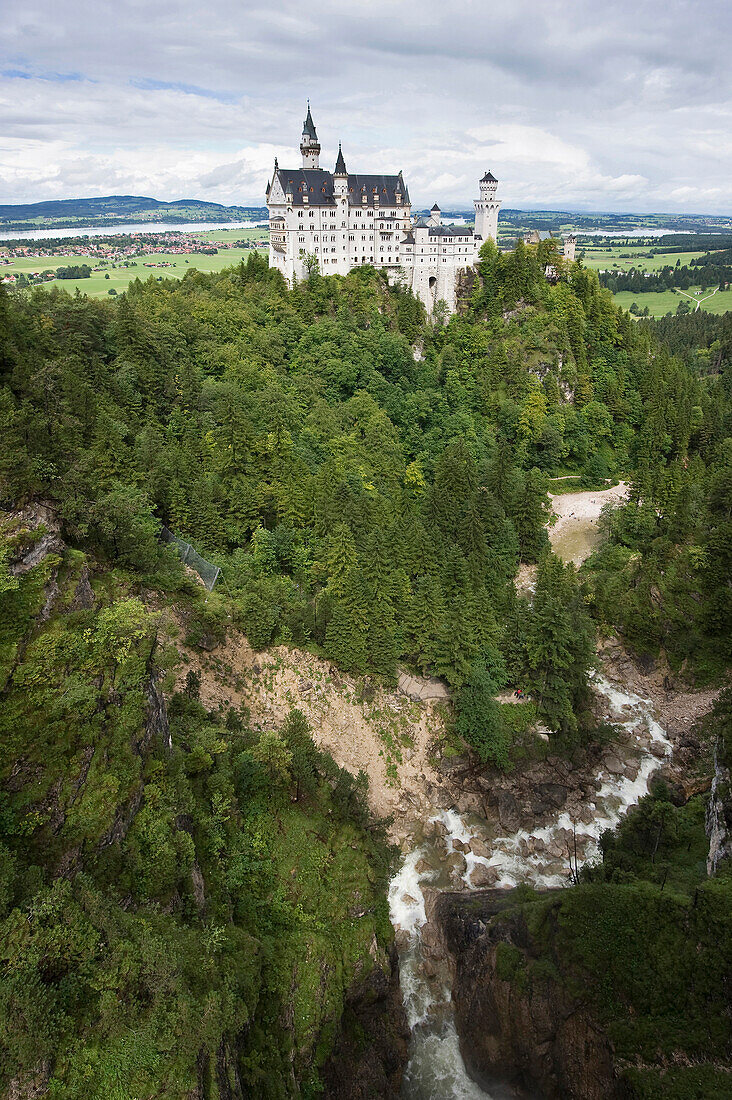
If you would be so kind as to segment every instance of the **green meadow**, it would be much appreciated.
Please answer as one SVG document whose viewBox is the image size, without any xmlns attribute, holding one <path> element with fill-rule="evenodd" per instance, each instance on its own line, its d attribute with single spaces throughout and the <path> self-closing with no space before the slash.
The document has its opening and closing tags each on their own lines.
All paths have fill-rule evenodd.
<svg viewBox="0 0 732 1100">
<path fill-rule="evenodd" d="M 634 269 L 652 272 L 661 270 L 664 266 L 675 266 L 677 261 L 681 259 L 681 266 L 688 265 L 692 260 L 707 255 L 705 251 L 665 253 L 649 255 L 649 247 L 618 246 L 611 249 L 603 248 L 592 249 L 583 246 L 581 250 L 584 254 L 584 262 L 587 267 L 596 270 L 614 271 L 621 273 Z"/>
<path fill-rule="evenodd" d="M 188 270 L 195 269 L 204 272 L 214 272 L 237 264 L 249 256 L 252 249 L 240 248 L 226 248 L 214 255 L 195 254 L 185 255 L 166 253 L 152 253 L 136 257 L 129 261 L 137 266 L 123 267 L 124 260 L 115 267 L 109 266 L 100 271 L 93 272 L 90 278 L 55 280 L 45 284 L 48 288 L 57 286 L 73 294 L 76 289 L 90 297 L 106 297 L 112 289 L 121 294 L 134 278 L 182 278 Z M 100 262 L 98 258 L 80 255 L 68 256 L 50 255 L 20 259 L 8 262 L 0 258 L 0 278 L 7 273 L 27 273 L 83 264 L 96 267 Z M 233 230 L 205 231 L 194 235 L 199 238 L 212 243 L 236 240 L 251 240 L 266 239 L 268 230 L 235 229 Z M 169 263 L 170 267 L 146 267 L 145 264 L 156 264 Z"/>
<path fill-rule="evenodd" d="M 692 297 L 686 297 L 682 292 L 669 290 L 658 292 L 636 293 L 629 291 L 618 292 L 613 296 L 616 304 L 628 310 L 633 302 L 642 310 L 647 306 L 651 317 L 658 318 L 677 311 L 680 302 L 687 302 L 693 311 L 696 307 L 696 303 L 702 298 L 699 308 L 715 314 L 722 314 L 732 309 L 732 290 L 713 293 L 709 290 L 696 296 L 695 291 L 701 288 L 690 288 L 688 294 Z"/>
</svg>

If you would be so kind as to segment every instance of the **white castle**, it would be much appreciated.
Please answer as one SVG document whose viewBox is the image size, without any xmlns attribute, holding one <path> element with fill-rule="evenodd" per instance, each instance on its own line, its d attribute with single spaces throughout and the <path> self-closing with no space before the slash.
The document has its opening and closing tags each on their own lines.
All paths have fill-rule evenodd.
<svg viewBox="0 0 732 1100">
<path fill-rule="evenodd" d="M 409 286 L 431 313 L 436 303 L 443 300 L 451 313 L 456 307 L 457 274 L 474 266 L 484 240 L 497 238 L 497 222 L 501 201 L 496 197 L 497 181 L 489 171 L 479 182 L 480 196 L 475 202 L 475 227 L 442 224 L 440 209 L 435 203 L 427 219 L 412 220 L 409 193 L 401 171 L 397 175 L 359 174 L 348 173 L 341 147 L 332 173 L 319 167 L 320 147 L 309 104 L 300 145 L 302 164 L 299 169 L 280 169 L 276 158 L 273 175 L 266 192 L 270 234 L 269 264 L 281 272 L 289 282 L 304 278 L 315 259 L 322 274 L 342 274 L 367 263 L 386 270 L 389 279 Z"/>
</svg>

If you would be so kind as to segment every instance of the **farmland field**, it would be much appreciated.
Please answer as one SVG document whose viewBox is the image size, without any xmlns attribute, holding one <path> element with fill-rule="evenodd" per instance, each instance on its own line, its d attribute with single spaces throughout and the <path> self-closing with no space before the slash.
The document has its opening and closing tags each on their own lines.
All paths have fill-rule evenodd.
<svg viewBox="0 0 732 1100">
<path fill-rule="evenodd" d="M 226 248 L 214 255 L 192 254 L 151 253 L 135 257 L 127 262 L 136 265 L 125 267 L 121 261 L 114 268 L 110 264 L 101 270 L 93 272 L 90 278 L 54 280 L 44 284 L 48 287 L 58 287 L 72 293 L 77 289 L 90 297 L 106 297 L 111 289 L 121 294 L 134 278 L 181 278 L 188 270 L 195 269 L 204 272 L 218 271 L 247 259 L 252 249 L 238 248 Z M 43 271 L 60 267 L 87 264 L 93 268 L 101 263 L 97 258 L 80 255 L 49 255 L 16 259 L 11 263 L 0 258 L 0 276 L 11 273 L 16 274 Z M 267 238 L 267 230 L 236 229 L 195 233 L 196 237 L 214 244 L 218 241 L 235 240 L 261 240 Z"/>
<path fill-rule="evenodd" d="M 649 272 L 661 270 L 664 266 L 675 266 L 677 260 L 681 259 L 681 265 L 688 265 L 692 260 L 707 255 L 705 251 L 664 253 L 649 256 L 649 248 L 628 246 L 595 249 L 583 246 L 584 262 L 587 267 L 596 270 L 615 271 L 622 274 L 632 268 Z"/>
<path fill-rule="evenodd" d="M 634 301 L 641 311 L 647 306 L 651 317 L 662 317 L 669 313 L 675 313 L 680 302 L 687 302 L 693 311 L 697 298 L 694 291 L 700 288 L 692 288 L 687 292 L 692 297 L 686 297 L 682 292 L 669 290 L 657 292 L 635 293 L 631 291 L 618 292 L 613 296 L 615 303 L 625 309 L 629 309 Z M 732 290 L 713 293 L 709 290 L 704 293 L 712 295 L 708 298 L 700 292 L 698 297 L 706 299 L 700 303 L 700 308 L 717 315 L 732 310 Z"/>
<path fill-rule="evenodd" d="M 650 244 L 637 245 L 625 243 L 609 246 L 605 243 L 594 247 L 591 242 L 582 244 L 580 249 L 586 266 L 594 270 L 620 276 L 630 273 L 633 268 L 637 272 L 656 273 L 665 267 L 689 268 L 693 260 L 709 255 L 714 256 L 716 250 L 693 250 L 682 252 L 653 252 Z M 703 292 L 697 287 L 687 287 L 685 292 L 680 289 L 616 290 L 613 296 L 616 304 L 627 310 L 634 302 L 642 313 L 647 307 L 650 316 L 658 318 L 677 311 L 680 302 L 687 302 L 693 311 L 699 301 L 699 308 L 715 314 L 719 314 L 732 310 L 732 290 L 713 293 L 713 285 Z M 704 269 L 690 267 L 691 278 L 703 278 Z"/>
</svg>

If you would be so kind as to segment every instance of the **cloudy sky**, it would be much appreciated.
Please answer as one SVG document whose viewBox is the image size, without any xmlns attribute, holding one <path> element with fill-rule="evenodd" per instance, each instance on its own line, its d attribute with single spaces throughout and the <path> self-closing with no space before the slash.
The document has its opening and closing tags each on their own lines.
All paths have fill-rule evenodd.
<svg viewBox="0 0 732 1100">
<path fill-rule="evenodd" d="M 732 212 L 732 3 L 728 0 L 299 0 L 27 0 L 0 0 L 0 203 L 120 193 L 260 205 L 275 154 L 283 166 L 299 165 L 298 143 L 308 95 L 323 148 L 321 166 L 332 167 L 340 138 L 350 171 L 404 171 L 415 205 L 465 206 L 474 198 L 477 178 L 488 168 L 499 178 L 505 206 L 600 210 Z"/>
</svg>

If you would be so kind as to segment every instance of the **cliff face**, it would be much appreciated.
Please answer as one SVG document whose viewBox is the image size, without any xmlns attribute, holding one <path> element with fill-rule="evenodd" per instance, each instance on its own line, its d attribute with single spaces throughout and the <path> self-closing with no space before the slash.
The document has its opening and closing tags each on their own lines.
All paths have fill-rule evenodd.
<svg viewBox="0 0 732 1100">
<path fill-rule="evenodd" d="M 606 1100 L 617 1095 L 611 1045 L 579 995 L 571 995 L 547 970 L 542 980 L 525 980 L 525 966 L 532 953 L 530 934 L 522 911 L 514 911 L 496 923 L 493 919 L 511 903 L 513 892 L 490 890 L 470 895 L 442 894 L 435 901 L 434 918 L 440 928 L 454 968 L 453 1000 L 463 1056 L 470 1073 L 482 1082 L 503 1081 L 534 1094 L 537 1088 L 547 1100 Z"/>
<path fill-rule="evenodd" d="M 64 542 L 52 510 L 41 506 L 3 518 L 4 589 L 0 590 L 0 952 L 0 1099 L 27 1100 L 47 1094 L 50 1077 L 61 1094 L 100 1100 L 116 1089 L 126 1096 L 164 1095 L 171 1100 L 241 1100 L 242 1096 L 292 1097 L 326 1091 L 331 1098 L 397 1097 L 406 1056 L 406 1037 L 385 894 L 390 852 L 353 779 L 318 752 L 302 716 L 282 714 L 281 732 L 253 730 L 222 684 L 219 705 L 207 708 L 194 690 L 171 692 L 176 636 L 152 591 L 142 603 L 130 582 Z M 177 592 L 175 605 L 192 614 L 204 601 L 199 587 L 188 583 Z"/>
<path fill-rule="evenodd" d="M 732 703 L 727 692 L 720 700 L 715 712 L 718 722 L 715 755 L 715 773 L 712 781 L 711 794 L 707 809 L 706 820 L 706 827 L 710 843 L 707 864 L 708 875 L 715 875 L 722 864 L 732 858 L 732 715 Z"/>
<path fill-rule="evenodd" d="M 388 1100 L 399 1097 L 402 1077 L 407 1060 L 409 1032 L 399 986 L 398 962 L 396 952 L 392 951 L 389 966 L 377 966 L 364 981 L 355 985 L 348 993 L 333 1051 L 321 1074 L 325 1088 L 324 1093 L 326 1100 L 365 1100 L 381 1098 Z"/>
<path fill-rule="evenodd" d="M 591 881 L 557 891 L 534 892 L 525 889 L 440 895 L 431 906 L 432 932 L 439 936 L 453 969 L 452 993 L 462 1052 L 470 1073 L 488 1086 L 500 1081 L 531 1097 L 546 1100 L 626 1100 L 665 1096 L 685 1098 L 730 1095 L 732 1052 L 729 1009 L 729 985 L 732 972 L 732 913 L 729 877 L 697 878 L 689 893 L 681 891 L 681 877 L 666 888 L 641 878 L 638 864 L 632 880 Z"/>
</svg>

